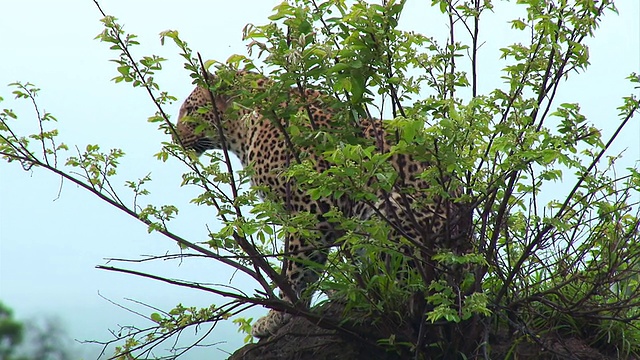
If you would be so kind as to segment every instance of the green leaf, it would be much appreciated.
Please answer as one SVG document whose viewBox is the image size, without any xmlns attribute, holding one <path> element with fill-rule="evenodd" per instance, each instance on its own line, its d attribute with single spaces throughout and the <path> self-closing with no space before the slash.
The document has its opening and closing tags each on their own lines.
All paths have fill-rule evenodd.
<svg viewBox="0 0 640 360">
<path fill-rule="evenodd" d="M 268 19 L 274 21 L 293 15 L 294 13 L 295 8 L 294 8 L 286 2 L 282 2 L 282 3 L 278 5 L 273 8 L 276 12 L 276 13 L 268 17 Z"/>
<path fill-rule="evenodd" d="M 526 29 L 527 25 L 526 23 L 519 19 L 516 19 L 511 21 L 511 27 L 515 29 L 522 30 Z"/>
<path fill-rule="evenodd" d="M 122 65 L 124 66 L 121 66 L 117 67 L 117 71 L 123 75 L 124 77 L 128 77 L 129 75 L 130 66 Z"/>
<path fill-rule="evenodd" d="M 161 323 L 163 319 L 161 315 L 158 313 L 152 313 L 150 317 L 152 321 L 153 321 L 157 323 Z"/>
</svg>

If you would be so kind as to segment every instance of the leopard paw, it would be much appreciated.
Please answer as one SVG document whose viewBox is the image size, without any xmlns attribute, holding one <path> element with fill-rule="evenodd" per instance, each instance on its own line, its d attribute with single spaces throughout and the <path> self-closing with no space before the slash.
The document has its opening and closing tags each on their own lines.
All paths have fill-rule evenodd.
<svg viewBox="0 0 640 360">
<path fill-rule="evenodd" d="M 270 310 L 266 316 L 261 318 L 256 321 L 252 327 L 252 336 L 259 338 L 263 338 L 271 336 L 291 319 L 292 315 L 274 310 Z"/>
</svg>

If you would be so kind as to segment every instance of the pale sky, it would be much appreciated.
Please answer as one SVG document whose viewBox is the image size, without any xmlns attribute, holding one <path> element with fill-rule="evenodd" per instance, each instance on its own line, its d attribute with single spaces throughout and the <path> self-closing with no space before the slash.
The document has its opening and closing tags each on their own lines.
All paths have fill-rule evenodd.
<svg viewBox="0 0 640 360">
<path fill-rule="evenodd" d="M 157 234 L 148 235 L 145 226 L 66 181 L 58 200 L 59 179 L 39 168 L 26 172 L 17 164 L 0 162 L 0 300 L 12 308 L 20 319 L 54 315 L 63 320 L 71 336 L 80 340 L 110 340 L 109 330 L 126 324 L 149 325 L 145 321 L 103 300 L 98 294 L 148 315 L 153 311 L 127 302 L 129 298 L 167 310 L 179 303 L 189 306 L 206 306 L 218 300 L 210 295 L 126 275 L 94 269 L 108 258 L 138 258 L 145 255 L 177 252 L 177 245 Z M 33 113 L 24 101 L 14 101 L 8 83 L 16 81 L 31 82 L 40 87 L 39 106 L 57 117 L 61 140 L 70 145 L 100 144 L 104 149 L 121 148 L 128 154 L 121 163 L 116 183 L 139 178 L 150 172 L 153 179 L 149 201 L 158 204 L 174 204 L 180 208 L 181 214 L 169 227 L 191 241 L 205 240 L 206 226 L 216 227 L 215 213 L 210 209 L 196 207 L 188 202 L 196 193 L 196 189 L 179 187 L 184 167 L 174 161 L 162 163 L 152 158 L 167 137 L 145 121 L 155 110 L 144 91 L 109 81 L 116 75 L 115 64 L 107 61 L 117 56 L 108 45 L 92 39 L 102 30 L 99 11 L 90 0 L 49 1 L 45 0 L 0 1 L 0 97 L 5 98 L 0 107 L 15 109 L 26 126 L 35 126 Z M 246 23 L 263 24 L 277 1 L 250 0 L 229 2 L 136 0 L 104 0 L 101 5 L 106 12 L 117 17 L 128 32 L 137 34 L 142 45 L 133 50 L 136 56 L 156 54 L 169 59 L 157 80 L 163 89 L 183 100 L 193 85 L 173 45 L 160 46 L 158 33 L 168 29 L 178 30 L 193 50 L 200 51 L 205 59 L 224 60 L 234 53 L 245 53 L 240 31 Z M 637 0 L 618 1 L 620 15 L 608 14 L 591 45 L 591 66 L 586 73 L 574 75 L 559 94 L 562 102 L 579 102 L 588 118 L 608 136 L 618 124 L 616 108 L 633 89 L 624 79 L 632 71 L 640 72 L 640 10 Z M 512 5 L 507 14 L 488 15 L 481 35 L 486 44 L 481 51 L 480 76 L 485 92 L 501 85 L 498 71 L 503 65 L 496 50 L 517 38 L 508 30 L 506 19 L 514 17 Z M 120 264 L 125 267 L 181 279 L 227 284 L 231 273 L 215 263 L 189 260 L 181 263 Z M 442 36 L 448 31 L 427 5 L 430 1 L 410 0 L 402 24 L 427 35 Z M 208 349 L 196 349 L 184 359 L 222 358 L 240 346 L 244 335 L 237 334 L 234 325 L 219 326 L 207 342 L 227 341 Z M 636 118 L 615 147 L 617 151 L 626 150 L 625 166 L 633 166 L 640 157 L 640 121 Z M 98 346 L 82 345 L 86 359 L 96 359 Z M 239 278 L 233 281 L 249 291 L 254 285 Z M 177 114 L 180 100 L 164 109 L 170 114 Z M 266 310 L 256 309 L 249 316 L 259 317 Z"/>
</svg>

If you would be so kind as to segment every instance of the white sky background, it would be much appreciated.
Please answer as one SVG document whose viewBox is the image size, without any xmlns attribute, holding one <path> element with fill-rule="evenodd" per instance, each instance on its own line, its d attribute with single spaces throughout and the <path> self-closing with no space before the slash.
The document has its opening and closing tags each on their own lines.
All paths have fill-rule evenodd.
<svg viewBox="0 0 640 360">
<path fill-rule="evenodd" d="M 0 299 L 22 319 L 54 315 L 62 319 L 72 337 L 78 339 L 109 340 L 109 330 L 125 324 L 149 325 L 141 319 L 103 300 L 98 294 L 132 307 L 147 315 L 153 311 L 125 302 L 130 298 L 167 310 L 179 303 L 189 306 L 206 306 L 217 301 L 213 296 L 127 275 L 98 270 L 93 266 L 105 263 L 105 258 L 136 258 L 142 255 L 176 253 L 178 248 L 169 240 L 154 234 L 148 235 L 145 226 L 68 182 L 64 183 L 58 200 L 59 179 L 37 168 L 26 172 L 17 164 L 0 162 Z M 116 183 L 137 179 L 151 172 L 150 201 L 156 204 L 175 204 L 181 211 L 180 215 L 169 228 L 193 242 L 205 240 L 205 223 L 215 227 L 214 213 L 209 209 L 195 207 L 188 202 L 196 193 L 195 189 L 179 187 L 184 169 L 176 162 L 161 163 L 152 158 L 167 137 L 145 120 L 156 110 L 144 91 L 109 81 L 116 75 L 115 64 L 107 61 L 117 56 L 108 45 L 92 39 L 102 30 L 99 13 L 92 1 L 0 0 L 0 96 L 6 99 L 0 106 L 18 111 L 21 121 L 35 125 L 32 111 L 24 101 L 14 101 L 10 88 L 3 86 L 14 81 L 30 81 L 40 87 L 39 106 L 57 117 L 61 140 L 70 145 L 100 144 L 103 150 L 120 147 L 128 154 L 121 162 Z M 165 108 L 168 114 L 177 114 L 180 101 L 190 92 L 192 84 L 174 45 L 160 46 L 158 33 L 168 29 L 177 29 L 193 50 L 200 51 L 205 59 L 225 60 L 232 53 L 245 53 L 240 31 L 246 23 L 264 24 L 277 1 L 198 1 L 104 0 L 101 4 L 106 13 L 116 16 L 128 32 L 137 34 L 142 45 L 134 49 L 135 56 L 155 54 L 168 58 L 164 69 L 156 78 L 162 88 L 181 100 Z M 605 140 L 619 124 L 616 107 L 621 104 L 621 97 L 635 91 L 624 78 L 633 71 L 640 72 L 640 10 L 637 0 L 620 0 L 617 5 L 621 16 L 609 12 L 594 40 L 589 40 L 592 66 L 583 74 L 574 74 L 558 95 L 562 102 L 579 102 L 589 121 L 602 128 Z M 496 49 L 508 45 L 515 38 L 505 21 L 517 16 L 510 4 L 510 12 L 487 16 L 480 36 L 487 43 L 481 50 L 480 74 L 481 90 L 487 91 L 502 85 L 497 70 L 504 66 Z M 190 261 L 124 266 L 170 277 L 206 282 L 227 283 L 230 273 L 213 262 Z M 402 23 L 404 28 L 410 28 L 428 35 L 439 36 L 447 32 L 444 23 L 432 20 L 437 9 L 428 9 L 429 1 L 409 0 Z M 640 125 L 637 117 L 614 147 L 617 152 L 627 148 L 625 162 L 619 167 L 634 166 L 640 157 Z M 231 352 L 240 346 L 243 336 L 236 333 L 235 326 L 218 327 L 208 342 L 227 341 L 214 347 Z M 195 350 L 184 359 L 227 357 L 221 350 Z M 83 344 L 85 358 L 95 358 L 99 347 Z M 249 316 L 259 316 L 264 310 L 257 309 Z"/>
</svg>

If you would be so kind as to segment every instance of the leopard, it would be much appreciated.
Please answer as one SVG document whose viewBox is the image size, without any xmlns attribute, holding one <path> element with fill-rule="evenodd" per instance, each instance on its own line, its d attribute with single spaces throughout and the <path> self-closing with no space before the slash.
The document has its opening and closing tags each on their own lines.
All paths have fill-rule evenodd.
<svg viewBox="0 0 640 360">
<path fill-rule="evenodd" d="M 181 105 L 175 130 L 181 146 L 200 155 L 209 150 L 224 150 L 237 156 L 243 167 L 251 167 L 251 184 L 269 191 L 260 193 L 260 197 L 286 201 L 286 210 L 292 214 L 309 213 L 317 219 L 313 238 L 306 238 L 298 234 L 288 234 L 285 240 L 289 257 L 283 260 L 283 267 L 287 283 L 300 301 L 309 304 L 309 295 L 306 290 L 320 279 L 319 268 L 327 262 L 329 250 L 339 239 L 342 233 L 326 217 L 328 210 L 337 209 L 346 217 L 368 220 L 375 218 L 386 219 L 390 227 L 389 237 L 406 240 L 427 252 L 423 256 L 427 258 L 438 248 L 452 249 L 457 253 L 469 252 L 471 215 L 464 205 L 455 200 L 461 189 L 452 190 L 451 196 L 429 194 L 430 182 L 420 175 L 435 165 L 431 161 L 398 151 L 387 159 L 397 175 L 388 190 L 375 187 L 376 201 L 357 200 L 346 195 L 315 198 L 283 172 L 296 162 L 298 154 L 305 154 L 305 161 L 309 162 L 317 173 L 327 171 L 332 165 L 313 144 L 303 144 L 296 150 L 286 129 L 290 119 L 274 118 L 273 113 L 265 114 L 260 107 L 248 108 L 236 106 L 234 88 L 260 93 L 273 82 L 270 78 L 253 72 L 237 71 L 231 81 L 227 80 L 225 89 L 202 85 L 197 86 Z M 291 85 L 288 97 L 306 121 L 309 129 L 339 130 L 346 122 L 340 120 L 340 111 L 330 104 L 336 100 L 334 95 L 308 87 Z M 351 132 L 366 144 L 372 144 L 379 153 L 389 152 L 397 137 L 385 125 L 385 121 L 371 117 L 358 117 Z M 257 338 L 265 338 L 273 335 L 293 317 L 290 313 L 271 309 L 268 313 L 253 324 L 251 334 Z M 213 83 L 220 79 L 214 74 L 208 74 L 208 82 Z M 212 131 L 197 130 L 200 123 L 209 126 Z M 279 296 L 289 303 L 294 301 L 281 292 Z M 368 178 L 369 184 L 377 180 Z M 320 266 L 309 266 L 310 262 Z"/>
</svg>

